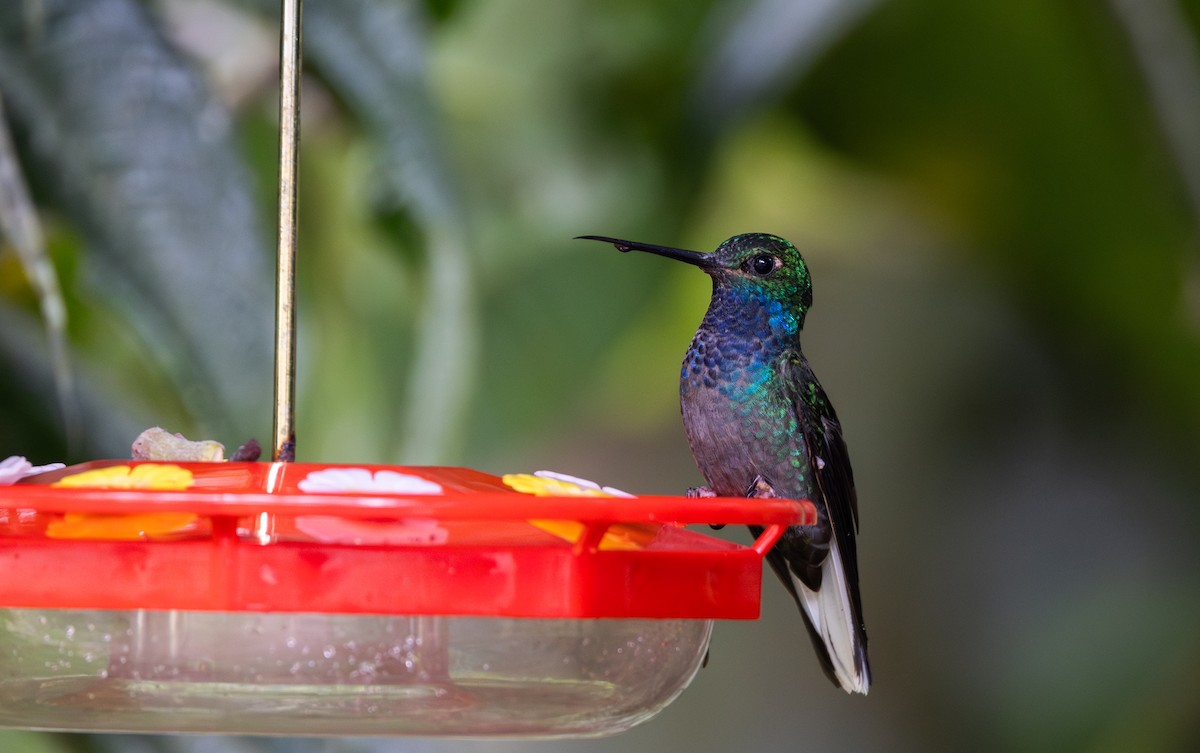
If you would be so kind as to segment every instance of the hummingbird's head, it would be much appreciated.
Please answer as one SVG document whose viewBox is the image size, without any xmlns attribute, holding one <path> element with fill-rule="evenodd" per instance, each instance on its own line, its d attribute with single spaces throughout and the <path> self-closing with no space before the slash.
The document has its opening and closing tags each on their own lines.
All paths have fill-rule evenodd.
<svg viewBox="0 0 1200 753">
<path fill-rule="evenodd" d="M 807 266 L 794 244 L 778 236 L 762 233 L 748 233 L 734 236 L 725 241 L 711 254 L 599 236 L 582 236 L 578 238 L 610 242 L 620 251 L 643 251 L 682 261 L 699 267 L 713 277 L 715 290 L 772 302 L 787 307 L 801 321 L 812 304 L 812 284 Z"/>
<path fill-rule="evenodd" d="M 710 256 L 712 265 L 706 268 L 718 285 L 726 285 L 736 289 L 752 291 L 769 299 L 796 307 L 802 316 L 812 306 L 812 288 L 810 274 L 805 261 L 792 243 L 778 236 L 762 233 L 749 233 L 734 236 L 725 241 Z"/>
</svg>

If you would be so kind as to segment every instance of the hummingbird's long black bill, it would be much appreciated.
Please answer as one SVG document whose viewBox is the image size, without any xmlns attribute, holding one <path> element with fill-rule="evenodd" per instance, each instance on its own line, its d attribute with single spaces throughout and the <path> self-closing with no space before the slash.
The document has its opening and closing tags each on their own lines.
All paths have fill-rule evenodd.
<svg viewBox="0 0 1200 753">
<path fill-rule="evenodd" d="M 585 235 L 574 238 L 600 241 L 613 244 L 620 252 L 637 251 L 642 251 L 666 257 L 701 267 L 710 267 L 713 263 L 711 254 L 704 253 L 671 247 L 636 242 L 603 236 Z"/>
</svg>

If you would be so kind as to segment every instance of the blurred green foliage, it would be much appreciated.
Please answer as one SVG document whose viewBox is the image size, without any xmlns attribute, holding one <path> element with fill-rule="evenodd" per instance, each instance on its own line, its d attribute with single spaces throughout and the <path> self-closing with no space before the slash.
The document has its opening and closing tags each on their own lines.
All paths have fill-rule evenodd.
<svg viewBox="0 0 1200 753">
<path fill-rule="evenodd" d="M 1200 256 L 1200 2 L 1171 0 L 957 2 L 953 0 L 476 1 L 308 0 L 301 179 L 299 457 L 307 460 L 469 464 L 492 472 L 551 467 L 633 490 L 675 492 L 698 481 L 677 421 L 677 365 L 707 300 L 707 281 L 695 272 L 570 241 L 591 232 L 708 250 L 735 232 L 773 231 L 798 243 L 814 270 L 816 301 L 804 345 L 844 421 L 860 487 L 864 600 L 878 683 L 867 700 L 843 698 L 820 678 L 793 606 L 768 582 L 762 622 L 718 626 L 711 665 L 662 717 L 616 740 L 571 744 L 494 743 L 492 749 L 1189 751 L 1200 745 L 1200 504 Z M 125 455 L 137 430 L 155 424 L 234 445 L 269 433 L 276 33 L 272 0 L 19 0 L 0 5 L 0 94 L 66 307 L 81 441 L 68 447 L 36 294 L 15 254 L 0 249 L 0 452 L 43 461 Z M 24 753 L 125 750 L 459 750 L 470 743 L 74 737 L 0 732 L 0 748 Z"/>
</svg>

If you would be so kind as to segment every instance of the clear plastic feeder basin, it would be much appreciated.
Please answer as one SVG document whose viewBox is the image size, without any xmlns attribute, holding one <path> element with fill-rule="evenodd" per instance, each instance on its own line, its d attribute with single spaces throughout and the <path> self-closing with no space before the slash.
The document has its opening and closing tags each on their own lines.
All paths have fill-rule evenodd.
<svg viewBox="0 0 1200 753">
<path fill-rule="evenodd" d="M 781 500 L 684 499 L 675 497 L 541 496 L 517 492 L 498 477 L 458 468 L 350 467 L 268 463 L 159 464 L 103 461 L 43 474 L 0 491 L 0 726 L 60 730 L 316 735 L 404 735 L 475 737 L 592 737 L 616 733 L 654 716 L 687 686 L 704 660 L 714 618 L 757 618 L 763 556 L 786 526 L 816 519 L 810 503 Z M 754 545 L 745 548 L 683 527 L 684 523 L 746 523 L 766 528 Z"/>
<path fill-rule="evenodd" d="M 711 620 L 606 619 L 598 620 L 388 616 L 151 611 L 4 610 L 0 618 L 0 725 L 11 727 L 122 731 L 278 733 L 308 735 L 597 736 L 621 731 L 655 715 L 684 689 L 699 667 L 707 649 Z"/>
</svg>

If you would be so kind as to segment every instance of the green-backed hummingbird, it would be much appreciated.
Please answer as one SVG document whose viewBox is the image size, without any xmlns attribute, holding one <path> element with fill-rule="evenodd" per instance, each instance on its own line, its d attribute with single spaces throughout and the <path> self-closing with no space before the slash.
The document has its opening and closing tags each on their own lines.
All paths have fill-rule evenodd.
<svg viewBox="0 0 1200 753">
<path fill-rule="evenodd" d="M 797 602 L 826 674 L 847 692 L 866 693 L 871 682 L 859 589 L 856 549 L 857 505 L 852 471 L 840 424 L 832 406 L 802 352 L 799 334 L 812 303 L 811 277 L 805 261 L 792 243 L 774 235 L 756 233 L 733 236 L 710 254 L 601 236 L 579 237 L 611 243 L 620 251 L 643 251 L 695 265 L 713 278 L 712 300 L 682 363 L 680 387 L 682 417 L 693 455 L 709 487 L 688 490 L 691 496 L 772 496 L 813 501 L 819 514 L 816 525 L 790 527 L 767 555 L 768 562 Z"/>
</svg>

